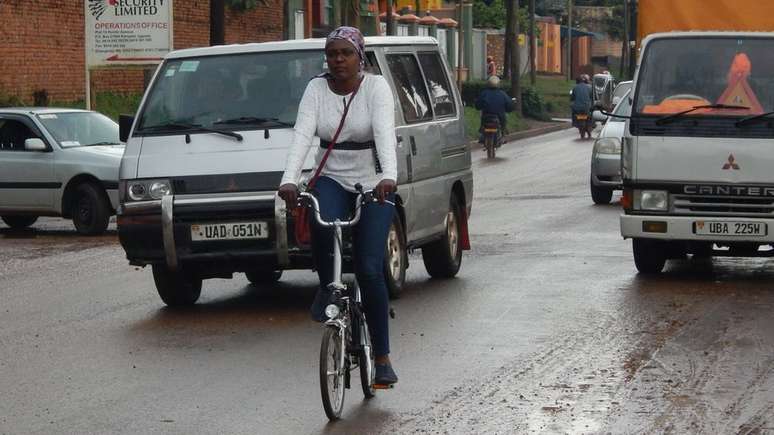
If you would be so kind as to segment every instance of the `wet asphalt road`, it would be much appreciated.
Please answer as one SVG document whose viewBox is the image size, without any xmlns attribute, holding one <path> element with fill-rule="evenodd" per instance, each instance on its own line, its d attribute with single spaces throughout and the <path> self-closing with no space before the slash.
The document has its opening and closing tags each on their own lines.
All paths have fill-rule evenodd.
<svg viewBox="0 0 774 435">
<path fill-rule="evenodd" d="M 391 324 L 393 362 L 401 380 L 397 387 L 365 402 L 355 380 L 347 396 L 343 421 L 328 424 L 320 404 L 317 365 L 321 327 L 307 319 L 316 276 L 309 272 L 290 272 L 273 288 L 255 289 L 239 274 L 232 280 L 206 280 L 201 300 L 193 310 L 166 310 L 155 293 L 150 271 L 128 267 L 114 231 L 99 238 L 77 238 L 69 222 L 44 218 L 34 232 L 15 234 L 0 226 L 0 433 L 243 434 L 392 433 L 774 433 L 774 265 L 763 259 L 724 259 L 672 262 L 660 277 L 637 276 L 629 246 L 618 234 L 619 205 L 593 206 L 587 187 L 591 144 L 569 130 L 505 145 L 494 162 L 481 161 L 482 151 L 475 151 L 475 195 L 471 226 L 473 251 L 466 252 L 459 277 L 448 281 L 428 280 L 418 253 L 412 255 L 406 294 L 392 303 L 398 316 Z"/>
</svg>

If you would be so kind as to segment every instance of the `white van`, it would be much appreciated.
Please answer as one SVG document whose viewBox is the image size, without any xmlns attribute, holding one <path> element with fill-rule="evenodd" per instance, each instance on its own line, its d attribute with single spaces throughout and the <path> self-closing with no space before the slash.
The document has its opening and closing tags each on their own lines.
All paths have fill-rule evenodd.
<svg viewBox="0 0 774 435">
<path fill-rule="evenodd" d="M 244 272 L 254 285 L 279 279 L 283 270 L 312 268 L 311 254 L 294 241 L 293 221 L 276 193 L 284 168 L 287 149 L 291 142 L 298 104 L 309 79 L 325 71 L 324 39 L 221 46 L 170 52 L 158 69 L 135 117 L 120 118 L 121 132 L 127 143 L 120 170 L 118 224 L 119 238 L 131 265 L 151 265 L 158 293 L 167 305 L 190 305 L 198 299 L 203 278 L 232 277 L 233 272 Z M 385 269 L 391 296 L 397 296 L 403 287 L 408 264 L 407 249 L 422 248 L 424 262 L 431 277 L 453 277 L 461 263 L 461 250 L 467 248 L 467 217 L 471 211 L 472 189 L 471 154 L 465 135 L 462 101 L 435 39 L 426 37 L 366 37 L 367 72 L 384 75 L 395 93 L 399 172 L 396 215 L 389 236 Z M 304 169 L 313 169 L 313 156 L 311 152 Z"/>
<path fill-rule="evenodd" d="M 703 256 L 771 256 L 774 242 L 774 93 L 774 33 L 748 32 L 674 32 L 651 35 L 644 40 L 641 60 L 634 82 L 632 114 L 626 129 L 622 149 L 623 203 L 625 211 L 620 220 L 621 235 L 633 239 L 633 254 L 637 269 L 644 273 L 659 273 L 668 259 L 683 258 L 687 254 Z"/>
</svg>

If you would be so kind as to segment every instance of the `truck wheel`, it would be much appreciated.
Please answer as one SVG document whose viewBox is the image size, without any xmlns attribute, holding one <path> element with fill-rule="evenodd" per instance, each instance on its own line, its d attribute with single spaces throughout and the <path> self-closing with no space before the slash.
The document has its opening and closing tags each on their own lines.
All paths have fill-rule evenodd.
<svg viewBox="0 0 774 435">
<path fill-rule="evenodd" d="M 74 200 L 71 205 L 72 209 L 71 214 L 74 225 L 79 233 L 85 235 L 96 235 L 104 233 L 109 223 L 110 215 L 110 205 L 106 196 L 103 191 L 94 185 L 89 183 L 85 183 L 76 187 L 75 191 Z"/>
<path fill-rule="evenodd" d="M 408 259 L 406 250 L 404 230 L 399 216 L 396 210 L 388 234 L 384 264 L 384 274 L 390 298 L 395 299 L 399 297 L 405 286 L 406 270 L 408 266 Z"/>
<path fill-rule="evenodd" d="M 269 284 L 277 282 L 281 277 L 284 271 L 280 270 L 268 270 L 256 269 L 254 270 L 246 271 L 245 273 L 246 277 L 250 283 L 256 286 L 263 284 Z"/>
<path fill-rule="evenodd" d="M 163 264 L 153 264 L 152 269 L 155 284 L 159 295 L 164 303 L 170 307 L 189 306 L 195 304 L 201 294 L 202 280 L 198 278 L 194 278 L 182 272 L 171 271 Z"/>
<path fill-rule="evenodd" d="M 2 216 L 2 220 L 10 227 L 14 229 L 21 229 L 26 228 L 30 226 L 36 222 L 38 218 L 37 216 Z"/>
<path fill-rule="evenodd" d="M 590 188 L 592 199 L 594 203 L 600 205 L 605 204 L 609 204 L 612 198 L 613 190 L 608 188 L 601 187 L 595 186 L 590 180 Z"/>
<path fill-rule="evenodd" d="M 656 274 L 662 271 L 666 262 L 666 250 L 662 242 L 655 240 L 634 238 L 632 242 L 634 262 L 639 272 L 645 274 Z"/>
<path fill-rule="evenodd" d="M 422 257 L 427 271 L 432 278 L 452 278 L 457 274 L 460 268 L 462 259 L 461 232 L 461 217 L 462 219 L 461 207 L 456 196 L 452 194 L 449 210 L 445 219 L 446 228 L 444 237 L 427 245 L 422 247 Z"/>
</svg>

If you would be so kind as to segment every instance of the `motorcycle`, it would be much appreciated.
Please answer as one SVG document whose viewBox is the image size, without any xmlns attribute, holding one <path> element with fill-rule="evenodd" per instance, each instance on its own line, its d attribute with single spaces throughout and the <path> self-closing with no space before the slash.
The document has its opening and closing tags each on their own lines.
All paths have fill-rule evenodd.
<svg viewBox="0 0 774 435">
<path fill-rule="evenodd" d="M 572 125 L 578 129 L 582 140 L 584 137 L 584 133 L 587 134 L 589 139 L 591 138 L 591 133 L 593 130 L 594 123 L 591 114 L 588 112 L 578 112 L 574 111 L 572 114 Z"/>
<path fill-rule="evenodd" d="M 502 138 L 502 131 L 499 117 L 495 115 L 485 115 L 483 121 L 483 126 L 484 146 L 486 150 L 488 159 L 492 159 L 495 158 L 496 150 L 501 144 Z"/>
</svg>

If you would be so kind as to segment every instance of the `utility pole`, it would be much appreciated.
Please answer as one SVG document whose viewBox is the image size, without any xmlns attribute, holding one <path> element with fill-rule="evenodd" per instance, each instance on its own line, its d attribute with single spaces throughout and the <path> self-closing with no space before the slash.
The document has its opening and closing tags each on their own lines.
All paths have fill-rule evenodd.
<svg viewBox="0 0 774 435">
<path fill-rule="evenodd" d="M 628 76 L 627 75 L 624 69 L 628 64 L 626 60 L 628 56 L 629 50 L 629 23 L 628 0 L 624 0 L 624 10 L 623 14 L 624 22 L 623 36 L 621 56 L 619 72 L 622 79 Z"/>
<path fill-rule="evenodd" d="M 530 84 L 535 87 L 536 79 L 536 58 L 535 54 L 536 49 L 535 32 L 535 0 L 529 0 L 528 12 L 529 14 L 529 33 L 528 40 L 529 46 L 530 78 Z"/>
<path fill-rule="evenodd" d="M 567 46 L 566 50 L 567 68 L 567 80 L 572 80 L 572 27 L 573 5 L 573 0 L 568 0 L 568 4 L 567 27 L 568 31 L 567 34 Z"/>
<path fill-rule="evenodd" d="M 393 19 L 393 13 L 394 13 L 392 0 L 386 0 L 387 7 L 386 14 L 386 32 L 388 36 L 394 36 L 396 32 L 395 31 L 395 23 Z"/>
<path fill-rule="evenodd" d="M 512 7 L 512 18 L 513 36 L 511 40 L 512 47 L 511 54 L 511 96 L 516 98 L 515 111 L 521 116 L 521 106 L 520 77 L 521 73 L 520 62 L 520 49 L 518 41 L 519 33 L 519 28 L 518 17 L 520 8 L 519 7 L 519 0 L 508 0 L 513 2 Z"/>
<path fill-rule="evenodd" d="M 456 45 L 457 43 L 457 74 L 458 88 L 462 91 L 463 75 L 463 71 L 462 73 L 464 62 L 463 58 L 464 56 L 463 48 L 464 42 L 464 25 L 463 0 L 457 0 L 458 14 L 458 28 Z"/>
<path fill-rule="evenodd" d="M 511 69 L 513 54 L 513 41 L 516 37 L 514 31 L 513 8 L 513 4 L 512 0 L 504 0 L 506 8 L 506 17 L 505 40 L 503 72 L 503 78 L 506 80 L 510 80 L 512 73 Z"/>
<path fill-rule="evenodd" d="M 211 46 L 224 44 L 225 34 L 225 0 L 212 0 L 210 4 L 210 44 Z"/>
</svg>

